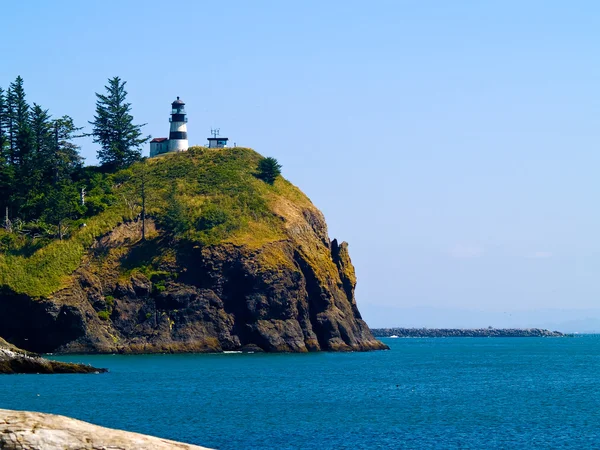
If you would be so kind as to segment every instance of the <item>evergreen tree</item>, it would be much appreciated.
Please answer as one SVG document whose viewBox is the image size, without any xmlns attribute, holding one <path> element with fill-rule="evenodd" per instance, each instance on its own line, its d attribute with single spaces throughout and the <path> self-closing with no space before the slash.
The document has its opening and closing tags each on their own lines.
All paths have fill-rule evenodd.
<svg viewBox="0 0 600 450">
<path fill-rule="evenodd" d="M 47 206 L 46 207 L 44 216 L 45 220 L 57 226 L 57 236 L 61 241 L 68 232 L 69 222 L 80 213 L 79 193 L 73 183 L 69 180 L 65 180 L 60 182 L 51 188 L 47 196 L 45 196 Z"/>
<path fill-rule="evenodd" d="M 36 158 L 43 154 L 48 154 L 49 150 L 53 144 L 52 124 L 48 110 L 43 109 L 40 105 L 34 103 L 31 111 L 30 124 L 33 140 L 34 153 Z"/>
<path fill-rule="evenodd" d="M 14 166 L 15 160 L 15 138 L 16 130 L 14 124 L 14 105 L 15 101 L 13 93 L 10 88 L 6 91 L 5 102 L 5 127 L 7 138 L 7 160 L 11 166 Z"/>
<path fill-rule="evenodd" d="M 3 223 L 6 207 L 9 207 L 9 200 L 12 194 L 13 176 L 12 168 L 10 164 L 9 157 L 8 116 L 5 91 L 0 87 L 0 216 L 1 218 L 0 223 Z"/>
<path fill-rule="evenodd" d="M 27 102 L 22 79 L 19 75 L 10 85 L 6 97 L 9 145 L 8 159 L 11 166 L 11 175 L 14 181 L 11 190 L 10 203 L 14 213 L 18 213 L 20 209 L 30 194 L 32 179 L 32 169 L 34 165 L 32 159 L 34 155 L 33 150 L 34 145 L 30 119 L 30 108 Z"/>
<path fill-rule="evenodd" d="M 125 89 L 126 82 L 117 77 L 109 78 L 106 88 L 106 95 L 96 93 L 97 98 L 96 107 L 96 114 L 93 122 L 89 122 L 93 127 L 94 143 L 98 143 L 102 147 L 97 151 L 98 159 L 104 164 L 114 169 L 126 166 L 141 158 L 141 145 L 148 141 L 151 136 L 142 136 L 141 128 L 146 124 L 138 125 L 133 125 L 133 117 L 130 113 L 132 104 L 126 102 L 127 91 Z"/>
<path fill-rule="evenodd" d="M 269 184 L 273 184 L 276 179 L 281 173 L 281 169 L 282 167 L 275 158 L 271 157 L 267 157 L 262 159 L 261 159 L 258 165 L 258 172 L 256 176 Z"/>
<path fill-rule="evenodd" d="M 45 177 L 48 165 L 48 155 L 53 145 L 52 132 L 52 125 L 48 111 L 34 103 L 29 113 L 28 133 L 31 147 L 27 150 L 19 160 L 19 164 L 15 168 L 19 184 L 15 186 L 13 197 L 14 202 L 17 207 L 16 213 L 23 219 L 38 218 L 43 211 L 45 201 L 44 197 L 47 190 L 47 181 Z"/>
<path fill-rule="evenodd" d="M 3 160 L 7 160 L 9 142 L 8 133 L 8 123 L 6 97 L 5 92 L 0 86 L 0 156 Z"/>
<path fill-rule="evenodd" d="M 7 103 L 9 118 L 9 133 L 12 140 L 11 145 L 13 162 L 18 166 L 22 166 L 32 156 L 33 143 L 32 134 L 30 126 L 30 108 L 26 101 L 22 78 L 19 76 L 10 85 L 7 96 L 9 100 Z"/>
<path fill-rule="evenodd" d="M 55 172 L 56 178 L 60 180 L 68 177 L 72 178 L 73 174 L 81 168 L 83 164 L 83 159 L 79 154 L 80 147 L 73 142 L 73 139 L 80 137 L 77 133 L 81 131 L 82 127 L 75 127 L 73 120 L 70 116 L 65 115 L 54 121 L 55 143 L 53 147 L 53 153 L 51 159 Z"/>
<path fill-rule="evenodd" d="M 30 122 L 33 144 L 33 152 L 32 156 L 26 163 L 28 171 L 28 184 L 30 188 L 39 188 L 48 181 L 48 174 L 50 163 L 50 156 L 52 153 L 54 145 L 54 134 L 52 128 L 52 122 L 48 110 L 43 109 L 41 106 L 34 103 L 31 112 Z"/>
</svg>

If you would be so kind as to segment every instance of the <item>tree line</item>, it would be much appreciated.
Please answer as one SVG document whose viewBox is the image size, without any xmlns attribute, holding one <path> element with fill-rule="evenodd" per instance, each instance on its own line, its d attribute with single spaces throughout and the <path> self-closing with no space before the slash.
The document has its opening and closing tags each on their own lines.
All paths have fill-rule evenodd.
<svg viewBox="0 0 600 450">
<path fill-rule="evenodd" d="M 5 89 L 0 86 L 0 218 L 5 232 L 12 233 L 16 230 L 41 234 L 41 230 L 63 239 L 65 222 L 97 213 L 111 202 L 109 185 L 103 181 L 106 176 L 141 159 L 141 146 L 151 137 L 142 135 L 143 124 L 135 125 L 131 113 L 131 104 L 127 102 L 126 82 L 117 77 L 110 78 L 102 94 L 96 93 L 97 98 L 95 115 L 89 123 L 93 129 L 87 133 L 68 115 L 53 117 L 47 109 L 36 103 L 29 103 L 25 92 L 23 79 L 19 76 Z M 77 139 L 85 136 L 93 136 L 93 142 L 99 144 L 97 155 L 101 165 L 84 167 Z M 90 200 L 86 206 L 86 190 L 92 190 Z"/>
</svg>

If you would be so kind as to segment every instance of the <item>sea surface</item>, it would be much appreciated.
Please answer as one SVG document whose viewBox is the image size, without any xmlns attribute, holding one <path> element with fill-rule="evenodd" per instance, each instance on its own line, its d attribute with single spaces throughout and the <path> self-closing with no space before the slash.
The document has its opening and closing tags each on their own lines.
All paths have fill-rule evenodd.
<svg viewBox="0 0 600 450">
<path fill-rule="evenodd" d="M 118 355 L 56 357 L 63 361 L 82 362 L 111 369 L 109 374 L 83 375 L 21 375 L 0 377 L 0 408 L 32 410 L 62 414 L 105 426 L 129 430 L 221 449 L 279 449 L 524 448 L 600 448 L 600 336 L 577 336 L 572 338 L 451 338 L 383 339 L 392 350 L 366 353 L 171 355 L 124 356 Z"/>
</svg>

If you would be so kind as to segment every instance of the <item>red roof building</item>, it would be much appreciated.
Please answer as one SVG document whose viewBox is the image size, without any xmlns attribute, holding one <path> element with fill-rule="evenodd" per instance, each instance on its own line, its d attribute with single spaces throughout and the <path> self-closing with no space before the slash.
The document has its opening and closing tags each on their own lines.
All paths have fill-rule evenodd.
<svg viewBox="0 0 600 450">
<path fill-rule="evenodd" d="M 155 138 L 150 141 L 150 157 L 153 157 L 163 153 L 167 153 L 169 150 L 169 139 L 165 137 Z"/>
</svg>

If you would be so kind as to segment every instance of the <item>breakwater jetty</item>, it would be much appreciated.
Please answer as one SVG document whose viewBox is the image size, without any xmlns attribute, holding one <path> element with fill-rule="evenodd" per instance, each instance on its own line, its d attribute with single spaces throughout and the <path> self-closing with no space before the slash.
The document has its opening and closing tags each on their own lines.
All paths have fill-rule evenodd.
<svg viewBox="0 0 600 450">
<path fill-rule="evenodd" d="M 379 338 L 382 337 L 563 337 L 567 335 L 560 332 L 537 328 L 486 328 L 464 329 L 442 328 L 372 328 L 371 330 L 374 336 Z"/>
</svg>

